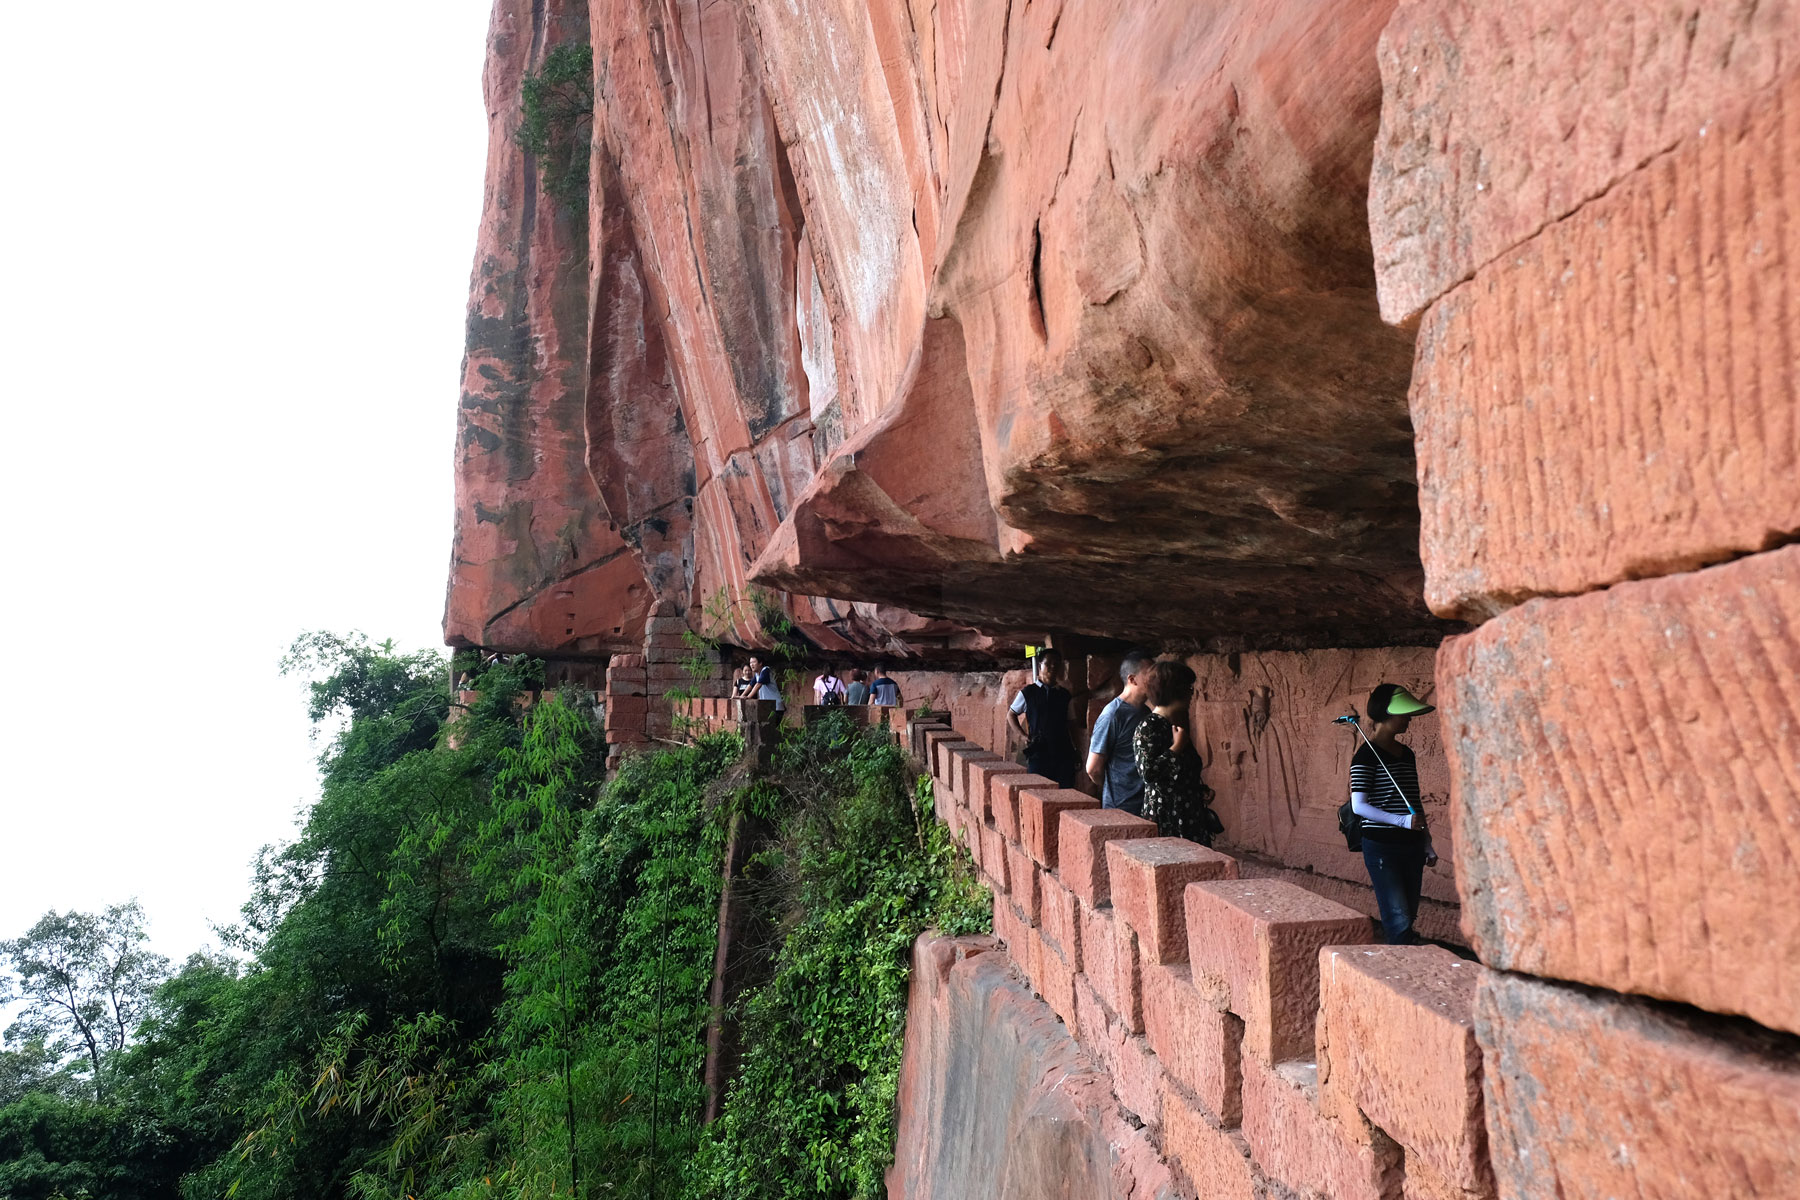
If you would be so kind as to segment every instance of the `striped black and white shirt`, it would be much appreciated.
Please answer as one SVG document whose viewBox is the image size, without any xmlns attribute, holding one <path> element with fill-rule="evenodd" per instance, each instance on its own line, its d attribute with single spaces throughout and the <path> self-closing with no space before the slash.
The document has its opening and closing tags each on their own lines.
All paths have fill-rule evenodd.
<svg viewBox="0 0 1800 1200">
<path fill-rule="evenodd" d="M 1422 811 L 1415 755 L 1409 747 L 1396 743 L 1393 755 L 1383 754 L 1365 742 L 1356 752 L 1350 768 L 1350 792 L 1363 794 L 1370 805 L 1398 817 Z M 1423 829 L 1409 830 L 1393 825 L 1383 824 L 1365 817 L 1361 821 L 1363 838 L 1377 842 L 1412 844 L 1425 842 L 1429 834 Z M 1396 792 L 1396 781 L 1401 790 Z"/>
</svg>

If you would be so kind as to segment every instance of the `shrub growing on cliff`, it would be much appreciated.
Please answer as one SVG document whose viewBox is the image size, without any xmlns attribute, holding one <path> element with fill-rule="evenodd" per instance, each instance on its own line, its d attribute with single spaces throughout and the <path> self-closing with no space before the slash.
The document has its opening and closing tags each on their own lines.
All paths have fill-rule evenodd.
<svg viewBox="0 0 1800 1200">
<path fill-rule="evenodd" d="M 723 1115 L 708 1132 L 690 1196 L 717 1200 L 757 1197 L 879 1197 L 894 1148 L 894 1111 L 904 1029 L 911 946 L 919 934 L 932 926 L 952 935 L 988 929 L 990 896 L 977 884 L 967 859 L 932 815 L 928 783 L 914 791 L 902 752 L 883 737 L 857 729 L 845 714 L 832 714 L 783 743 L 776 756 L 776 778 L 789 804 L 778 838 L 752 865 L 763 903 L 785 931 L 769 981 L 744 1004 L 742 1039 L 746 1049 Z"/>
<path fill-rule="evenodd" d="M 537 73 L 525 77 L 521 86 L 521 123 L 515 137 L 520 148 L 536 157 L 546 193 L 577 218 L 585 218 L 589 199 L 589 166 L 595 98 L 593 50 L 588 44 L 566 43 L 548 51 Z"/>
</svg>

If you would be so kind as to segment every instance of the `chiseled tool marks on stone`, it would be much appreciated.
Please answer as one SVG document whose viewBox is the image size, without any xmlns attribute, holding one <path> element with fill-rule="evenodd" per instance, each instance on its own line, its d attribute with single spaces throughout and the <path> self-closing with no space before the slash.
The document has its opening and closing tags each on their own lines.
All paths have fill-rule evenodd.
<svg viewBox="0 0 1800 1200">
<path fill-rule="evenodd" d="M 1381 38 L 1379 57 L 1385 96 L 1372 174 L 1369 209 L 1382 311 L 1387 321 L 1404 322 L 1480 268 L 1615 184 L 1646 161 L 1749 103 L 1793 67 L 1800 45 L 1800 7 L 1788 1 L 1699 0 L 1689 4 L 1611 4 L 1599 9 L 1588 0 L 1514 0 L 1504 5 L 1457 0 L 1409 0 L 1401 5 Z"/>
<path fill-rule="evenodd" d="M 1500 1196 L 1678 1200 L 1791 1197 L 1800 1178 L 1800 1044 L 1789 1038 L 1643 1002 L 1486 971 L 1476 997 L 1476 1034 L 1486 1056 L 1486 1109 Z"/>
<path fill-rule="evenodd" d="M 1790 547 L 1695 573 L 1624 585 L 1575 599 L 1531 602 L 1444 646 L 1438 659 L 1444 727 L 1453 769 L 1453 801 L 1465 926 L 1484 961 L 1495 966 L 1685 1002 L 1800 1032 L 1800 770 L 1800 547 Z"/>
<path fill-rule="evenodd" d="M 1797 75 L 1748 118 L 1714 126 L 1478 274 L 1431 309 L 1421 329 L 1412 398 L 1418 449 L 1427 601 L 1438 614 L 1479 618 L 1532 595 L 1577 593 L 1625 579 L 1686 569 L 1779 544 L 1800 529 L 1800 420 L 1795 403 L 1800 307 L 1786 301 L 1789 280 L 1800 261 L 1800 82 Z"/>
</svg>

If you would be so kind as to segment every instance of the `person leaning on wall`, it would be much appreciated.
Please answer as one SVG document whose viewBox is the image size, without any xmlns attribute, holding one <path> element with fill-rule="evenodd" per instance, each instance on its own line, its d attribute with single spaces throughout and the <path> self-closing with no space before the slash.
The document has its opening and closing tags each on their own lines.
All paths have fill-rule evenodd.
<svg viewBox="0 0 1800 1200">
<path fill-rule="evenodd" d="M 1418 911 L 1425 867 L 1436 864 L 1437 857 L 1421 804 L 1415 754 L 1396 739 L 1407 732 L 1412 717 L 1435 711 L 1399 685 L 1382 683 L 1371 692 L 1366 709 L 1374 731 L 1359 747 L 1350 766 L 1351 808 L 1361 822 L 1362 851 L 1380 912 L 1387 944 L 1412 944 L 1421 940 L 1414 927 Z"/>
<path fill-rule="evenodd" d="M 1142 815 L 1144 784 L 1138 769 L 1132 736 L 1147 710 L 1145 706 L 1154 658 L 1147 650 L 1133 650 L 1126 655 L 1120 666 L 1121 691 L 1103 710 L 1092 731 L 1086 769 L 1087 776 L 1102 788 L 1102 807 L 1122 809 L 1135 815 Z"/>
<path fill-rule="evenodd" d="M 1025 766 L 1032 772 L 1054 781 L 1063 788 L 1074 787 L 1078 762 L 1077 750 L 1072 735 L 1073 695 L 1061 685 L 1062 657 L 1056 650 L 1048 649 L 1039 652 L 1032 661 L 1035 682 L 1028 684 L 1015 695 L 1009 707 L 1009 722 L 1024 741 Z"/>
<path fill-rule="evenodd" d="M 1211 847 L 1216 832 L 1223 832 L 1210 808 L 1211 790 L 1202 779 L 1203 764 L 1191 731 L 1190 709 L 1196 685 L 1196 673 L 1179 659 L 1155 662 L 1151 672 L 1148 697 L 1150 708 L 1134 730 L 1133 749 L 1144 786 L 1143 817 L 1155 821 L 1162 836 L 1184 838 Z"/>
</svg>

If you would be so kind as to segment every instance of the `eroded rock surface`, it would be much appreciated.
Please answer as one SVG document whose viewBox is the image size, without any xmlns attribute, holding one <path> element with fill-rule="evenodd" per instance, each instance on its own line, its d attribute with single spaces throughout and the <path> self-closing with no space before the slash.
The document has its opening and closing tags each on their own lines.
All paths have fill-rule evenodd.
<svg viewBox="0 0 1800 1200">
<path fill-rule="evenodd" d="M 532 11 L 501 0 L 491 54 L 492 165 L 475 304 L 511 340 L 512 360 L 471 350 L 450 639 L 562 654 L 614 633 L 621 649 L 644 600 L 671 600 L 695 627 L 750 643 L 780 610 L 825 649 L 911 649 L 980 654 L 987 635 L 1035 636 L 1051 630 L 1264 647 L 1432 642 L 1444 628 L 1421 604 L 1412 444 L 1405 398 L 1413 335 L 1379 320 L 1365 202 L 1380 96 L 1375 44 L 1393 0 L 1361 0 L 1332 8 L 1258 0 L 1203 7 L 1176 0 L 1121 6 L 1089 0 L 991 6 L 896 1 L 686 6 L 618 0 Z M 597 63 L 590 202 L 585 214 L 556 210 L 509 138 L 518 81 L 555 44 L 587 38 Z M 633 588 L 626 605 L 589 574 Z"/>
</svg>

